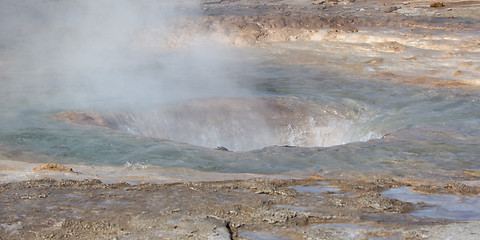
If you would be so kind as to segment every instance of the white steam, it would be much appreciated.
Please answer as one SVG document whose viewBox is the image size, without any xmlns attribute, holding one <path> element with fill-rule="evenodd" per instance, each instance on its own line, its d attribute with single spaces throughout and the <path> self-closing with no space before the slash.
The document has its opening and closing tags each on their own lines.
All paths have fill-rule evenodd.
<svg viewBox="0 0 480 240">
<path fill-rule="evenodd" d="M 240 94 L 229 70 L 232 66 L 233 52 L 220 46 L 208 39 L 198 40 L 193 38 L 186 47 L 165 52 L 153 51 L 143 45 L 142 39 L 151 33 L 150 40 L 159 46 L 169 37 L 169 32 L 175 19 L 188 15 L 193 16 L 200 14 L 199 1 L 148 0 L 4 0 L 0 2 L 0 66 L 2 81 L 1 94 L 21 93 L 27 102 L 42 105 L 69 108 L 127 108 L 156 105 L 180 100 L 200 98 L 234 96 Z"/>
</svg>

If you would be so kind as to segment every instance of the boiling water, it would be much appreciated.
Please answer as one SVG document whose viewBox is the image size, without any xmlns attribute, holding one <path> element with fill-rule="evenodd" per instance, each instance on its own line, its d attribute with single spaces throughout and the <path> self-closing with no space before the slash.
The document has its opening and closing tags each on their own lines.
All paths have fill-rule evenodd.
<svg viewBox="0 0 480 240">
<path fill-rule="evenodd" d="M 61 118 L 69 118 L 74 124 L 96 125 L 125 132 L 134 135 L 164 139 L 212 148 L 220 147 L 224 150 L 245 151 L 271 146 L 325 147 L 370 138 L 375 134 L 363 135 L 365 120 L 361 118 L 352 110 L 329 106 L 312 101 L 291 97 L 271 97 L 267 98 L 254 98 L 250 99 L 236 98 L 198 99 L 145 112 L 118 112 L 114 113 L 77 111 L 58 114 L 54 117 Z"/>
<path fill-rule="evenodd" d="M 32 51 L 13 45 L 11 39 L 3 39 L 0 49 L 0 153 L 2 159 L 30 161 L 122 166 L 127 163 L 226 172 L 280 173 L 300 170 L 306 173 L 318 171 L 356 171 L 362 173 L 405 175 L 420 177 L 435 176 L 453 177 L 465 170 L 480 170 L 480 96 L 477 87 L 447 88 L 425 85 L 405 84 L 382 72 L 386 69 L 412 75 L 429 75 L 432 71 L 431 61 L 442 56 L 445 52 L 425 49 L 408 49 L 402 53 L 363 53 L 369 46 L 344 42 L 279 43 L 261 47 L 238 47 L 228 49 L 209 44 L 163 51 L 148 51 L 134 47 L 123 50 L 128 52 L 127 57 L 102 51 L 104 59 L 87 66 L 61 62 L 61 58 L 47 64 L 49 55 L 43 52 L 36 56 L 44 57 L 29 65 Z M 465 54 L 462 58 L 469 58 L 472 70 L 480 66 L 478 56 Z M 444 68 L 457 63 L 459 58 L 438 60 Z M 388 59 L 373 66 L 368 61 L 377 58 Z M 400 61 L 416 56 L 416 62 Z M 231 151 L 218 151 L 216 147 L 223 147 Z"/>
</svg>

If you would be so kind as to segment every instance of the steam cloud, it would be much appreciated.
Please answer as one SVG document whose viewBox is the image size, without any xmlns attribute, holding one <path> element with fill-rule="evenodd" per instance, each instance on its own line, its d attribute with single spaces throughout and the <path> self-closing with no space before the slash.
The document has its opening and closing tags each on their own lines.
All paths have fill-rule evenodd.
<svg viewBox="0 0 480 240">
<path fill-rule="evenodd" d="M 188 45 L 180 49 L 171 49 L 167 52 L 163 51 L 153 51 L 151 47 L 146 47 L 144 39 L 150 39 L 150 45 L 160 45 L 166 39 L 173 20 L 184 15 L 200 15 L 199 1 L 148 0 L 4 0 L 0 2 L 0 65 L 2 86 L 0 94 L 6 95 L 17 93 L 24 97 L 24 101 L 44 106 L 67 108 L 85 108 L 110 109 L 147 107 L 182 100 L 200 98 L 233 96 L 241 94 L 231 76 L 233 54 L 232 50 L 225 49 L 207 39 L 190 41 Z"/>
</svg>

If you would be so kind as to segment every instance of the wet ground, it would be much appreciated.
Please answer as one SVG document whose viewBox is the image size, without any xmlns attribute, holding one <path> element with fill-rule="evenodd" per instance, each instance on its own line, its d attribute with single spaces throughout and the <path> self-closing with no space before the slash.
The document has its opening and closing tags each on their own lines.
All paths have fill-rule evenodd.
<svg viewBox="0 0 480 240">
<path fill-rule="evenodd" d="M 274 179 L 270 177 L 245 180 L 228 180 L 208 182 L 189 182 L 160 184 L 148 183 L 133 185 L 123 182 L 105 184 L 97 179 L 81 180 L 55 180 L 51 178 L 0 184 L 1 215 L 0 232 L 2 239 L 293 239 L 432 239 L 462 236 L 466 238 L 476 236 L 480 218 L 478 194 L 480 187 L 473 181 L 430 184 L 426 181 L 384 179 L 329 179 L 318 176 L 302 179 Z"/>
<path fill-rule="evenodd" d="M 418 126 L 399 130 L 392 128 L 380 133 L 386 137 L 367 143 L 353 143 L 348 148 L 310 149 L 289 148 L 297 158 L 316 152 L 351 151 L 357 158 L 363 155 L 352 150 L 364 147 L 375 153 L 391 148 L 397 149 L 403 155 L 377 160 L 375 154 L 368 151 L 365 164 L 353 163 L 351 158 L 329 170 L 316 172 L 312 175 L 302 172 L 275 175 L 215 173 L 181 169 L 167 169 L 129 162 L 122 168 L 69 165 L 65 167 L 53 165 L 38 168 L 39 164 L 0 160 L 0 239 L 446 239 L 450 238 L 477 239 L 480 235 L 479 209 L 480 177 L 477 152 L 478 138 L 475 131 L 458 129 L 442 123 L 444 119 L 463 114 L 452 110 L 450 117 L 442 116 L 436 125 Z M 317 66 L 320 71 L 376 81 L 429 88 L 452 92 L 445 98 L 477 93 L 480 73 L 479 49 L 480 7 L 476 1 L 444 1 L 441 7 L 430 7 L 431 1 L 249 1 L 202 1 L 203 17 L 178 20 L 166 42 L 160 42 L 149 32 L 140 44 L 153 50 L 175 47 L 186 43 L 192 35 L 212 34 L 221 42 L 232 45 L 263 48 L 266 52 L 278 52 L 278 63 L 297 65 Z M 34 153 L 21 153 L 6 146 L 0 146 L 2 158 L 36 162 L 48 162 L 55 159 Z M 271 156 L 286 153 L 279 147 L 256 151 Z M 235 159 L 252 154 L 247 152 L 228 156 Z M 256 172 L 253 165 L 241 167 L 248 172 Z M 479 99 L 473 98 L 470 104 L 475 107 Z M 0 61 L 0 66 L 9 64 L 8 59 Z M 471 116 L 471 124 L 477 121 L 476 116 Z M 272 166 L 272 172 L 281 172 Z M 304 163 L 309 167 L 317 163 Z M 381 104 L 381 99 L 371 105 Z M 465 157 L 454 157 L 466 153 Z"/>
</svg>

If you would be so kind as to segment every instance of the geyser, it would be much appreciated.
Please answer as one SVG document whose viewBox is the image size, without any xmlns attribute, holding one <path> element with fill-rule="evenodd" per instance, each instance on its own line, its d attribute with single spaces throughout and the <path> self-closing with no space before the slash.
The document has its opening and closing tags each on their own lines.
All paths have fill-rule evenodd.
<svg viewBox="0 0 480 240">
<path fill-rule="evenodd" d="M 239 74 L 244 68 L 253 74 L 248 79 L 264 78 L 269 75 L 262 73 L 257 77 L 255 63 L 236 60 L 237 50 L 222 46 L 207 34 L 190 35 L 186 44 L 176 44 L 175 22 L 201 14 L 200 7 L 197 1 L 105 0 L 40 1 L 28 0 L 28 4 L 22 4 L 17 1 L 4 1 L 0 5 L 0 34 L 0 45 L 7 46 L 14 54 L 9 54 L 7 63 L 1 66 L 8 77 L 0 89 L 0 94 L 16 101 L 27 108 L 25 112 L 32 110 L 47 113 L 65 111 L 61 116 L 71 119 L 74 123 L 100 126 L 136 135 L 164 139 L 212 148 L 222 146 L 233 151 L 246 151 L 274 145 L 284 145 L 306 147 L 323 147 L 363 140 L 369 132 L 356 125 L 361 119 L 352 109 L 335 107 L 290 97 L 268 98 L 243 98 L 247 96 L 262 96 L 266 94 Z M 104 111 L 68 112 L 73 109 L 100 109 Z"/>
<path fill-rule="evenodd" d="M 342 109 L 292 97 L 279 97 L 277 98 L 262 98 L 246 99 L 240 98 L 191 100 L 179 104 L 162 107 L 148 112 L 97 112 L 79 111 L 65 112 L 55 115 L 55 117 L 68 119 L 74 124 L 98 126 L 122 131 L 129 134 L 164 139 L 212 148 L 221 146 L 233 151 L 246 151 L 274 145 L 283 146 L 283 145 L 305 147 L 324 147 L 362 140 L 363 136 L 354 129 L 359 117 L 354 111 Z"/>
</svg>

